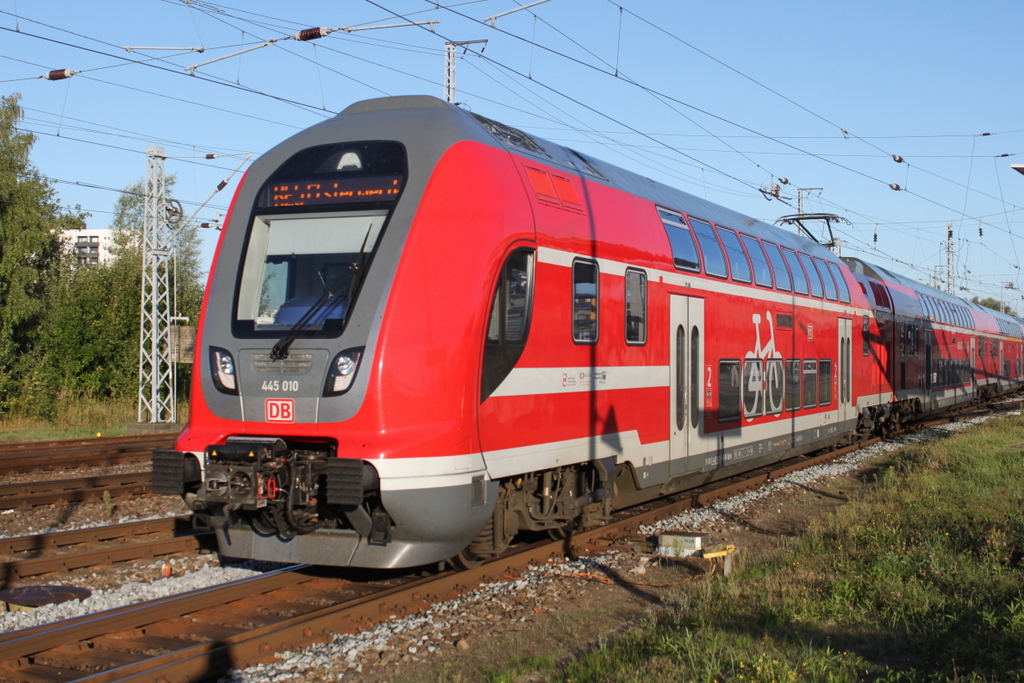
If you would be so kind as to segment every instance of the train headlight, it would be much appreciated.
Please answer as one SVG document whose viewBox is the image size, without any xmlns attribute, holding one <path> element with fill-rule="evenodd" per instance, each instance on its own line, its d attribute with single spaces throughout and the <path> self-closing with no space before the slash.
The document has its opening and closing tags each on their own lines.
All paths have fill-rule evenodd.
<svg viewBox="0 0 1024 683">
<path fill-rule="evenodd" d="M 223 393 L 235 395 L 238 394 L 235 364 L 232 355 L 227 350 L 216 347 L 210 347 L 210 358 L 212 373 L 212 378 L 217 389 Z"/>
<path fill-rule="evenodd" d="M 324 389 L 324 396 L 333 396 L 341 394 L 349 389 L 355 377 L 364 348 L 360 347 L 345 350 L 339 353 L 330 364 Z"/>
</svg>

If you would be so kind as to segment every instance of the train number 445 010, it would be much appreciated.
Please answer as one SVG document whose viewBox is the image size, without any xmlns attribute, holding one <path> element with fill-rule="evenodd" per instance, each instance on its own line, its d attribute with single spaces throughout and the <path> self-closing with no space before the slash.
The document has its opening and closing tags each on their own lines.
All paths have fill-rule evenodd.
<svg viewBox="0 0 1024 683">
<path fill-rule="evenodd" d="M 268 392 L 294 392 L 298 391 L 299 383 L 297 380 L 287 380 L 283 381 L 273 380 L 265 380 L 262 385 L 262 390 Z"/>
</svg>

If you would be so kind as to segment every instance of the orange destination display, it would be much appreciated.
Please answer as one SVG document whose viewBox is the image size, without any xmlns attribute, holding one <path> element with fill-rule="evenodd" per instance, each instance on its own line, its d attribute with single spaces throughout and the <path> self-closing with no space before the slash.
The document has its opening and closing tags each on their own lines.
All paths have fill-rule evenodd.
<svg viewBox="0 0 1024 683">
<path fill-rule="evenodd" d="M 266 188 L 260 205 L 266 207 L 291 207 L 342 204 L 383 201 L 394 201 L 400 196 L 402 176 L 397 175 L 384 176 L 305 180 L 275 183 Z"/>
</svg>

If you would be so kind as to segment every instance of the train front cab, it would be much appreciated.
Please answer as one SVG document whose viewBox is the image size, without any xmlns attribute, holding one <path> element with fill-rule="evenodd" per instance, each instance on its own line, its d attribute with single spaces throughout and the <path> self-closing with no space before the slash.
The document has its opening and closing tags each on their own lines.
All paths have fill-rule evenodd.
<svg viewBox="0 0 1024 683">
<path fill-rule="evenodd" d="M 200 335 L 205 363 L 197 369 L 190 423 L 177 444 L 164 489 L 185 489 L 197 507 L 211 514 L 222 554 L 228 557 L 375 567 L 415 566 L 446 559 L 466 546 L 487 525 L 496 492 L 482 458 L 474 406 L 479 402 L 483 336 L 488 327 L 496 276 L 510 248 L 534 251 L 533 219 L 511 159 L 469 115 L 433 98 L 399 98 L 377 103 L 363 103 L 275 148 L 252 167 L 233 204 L 234 217 L 225 229 L 211 279 Z M 336 258 L 320 251 L 339 223 L 363 231 L 347 240 L 355 247 Z M 301 293 L 284 265 L 293 250 L 307 254 L 320 265 L 296 270 L 314 291 Z M 196 482 L 194 460 L 200 465 L 202 482 Z M 391 162 L 373 155 L 382 148 Z"/>
</svg>

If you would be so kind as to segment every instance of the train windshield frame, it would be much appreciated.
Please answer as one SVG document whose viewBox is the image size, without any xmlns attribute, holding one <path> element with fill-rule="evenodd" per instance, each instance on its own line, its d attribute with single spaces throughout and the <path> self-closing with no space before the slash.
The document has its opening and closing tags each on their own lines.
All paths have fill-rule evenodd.
<svg viewBox="0 0 1024 683">
<path fill-rule="evenodd" d="M 307 148 L 293 155 L 268 177 L 257 194 L 239 265 L 234 301 L 232 331 L 236 338 L 293 337 L 336 337 L 342 333 L 390 216 L 398 202 L 408 174 L 406 150 L 401 143 L 390 141 L 339 142 Z"/>
</svg>

